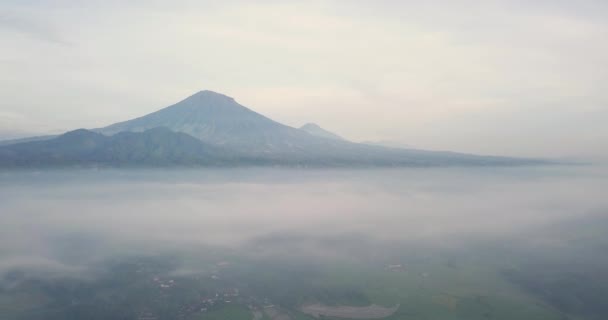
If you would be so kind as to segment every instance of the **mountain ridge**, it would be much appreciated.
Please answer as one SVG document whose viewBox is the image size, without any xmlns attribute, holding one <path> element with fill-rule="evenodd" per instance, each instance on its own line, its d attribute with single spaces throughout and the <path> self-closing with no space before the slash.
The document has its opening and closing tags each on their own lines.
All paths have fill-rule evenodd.
<svg viewBox="0 0 608 320">
<path fill-rule="evenodd" d="M 133 165 L 156 166 L 185 165 L 216 165 L 229 164 L 239 156 L 235 153 L 215 146 L 206 145 L 199 140 L 186 134 L 174 132 L 166 128 L 159 127 L 140 132 L 121 132 L 112 136 L 108 136 L 86 129 L 77 129 L 48 140 L 29 142 L 0 147 L 0 166 L 11 167 L 46 166 L 66 166 L 83 165 L 118 166 Z"/>
<path fill-rule="evenodd" d="M 314 124 L 305 125 L 301 128 L 295 128 L 282 124 L 237 103 L 234 98 L 204 89 L 170 106 L 140 117 L 92 130 L 79 129 L 56 137 L 43 137 L 34 141 L 0 146 L 0 162 L 27 165 L 41 164 L 45 161 L 56 164 L 62 161 L 69 163 L 94 163 L 99 162 L 122 165 L 126 164 L 189 165 L 209 165 L 222 163 L 240 165 L 333 166 L 445 166 L 449 165 L 472 166 L 540 164 L 546 162 L 542 160 L 473 155 L 452 152 L 389 148 L 348 141 Z"/>
</svg>

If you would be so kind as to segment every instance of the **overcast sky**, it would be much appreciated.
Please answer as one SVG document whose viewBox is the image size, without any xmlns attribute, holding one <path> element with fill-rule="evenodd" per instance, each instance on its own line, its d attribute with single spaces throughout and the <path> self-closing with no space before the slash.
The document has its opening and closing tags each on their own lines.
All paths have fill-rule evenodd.
<svg viewBox="0 0 608 320">
<path fill-rule="evenodd" d="M 79 127 L 94 128 L 145 114 L 176 102 L 197 91 L 207 88 L 234 97 L 237 101 L 273 119 L 294 127 L 311 121 L 352 140 L 387 140 L 421 148 L 510 155 L 557 156 L 605 156 L 608 138 L 608 0 L 501 1 L 397 1 L 148 1 L 4 0 L 0 4 L 0 137 L 67 131 Z"/>
</svg>

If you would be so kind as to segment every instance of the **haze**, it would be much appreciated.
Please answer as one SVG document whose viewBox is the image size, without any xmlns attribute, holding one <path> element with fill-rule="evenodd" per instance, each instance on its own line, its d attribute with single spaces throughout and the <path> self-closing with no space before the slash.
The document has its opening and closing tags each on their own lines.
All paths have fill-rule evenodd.
<svg viewBox="0 0 608 320">
<path fill-rule="evenodd" d="M 371 253 L 368 246 L 383 250 L 398 250 L 412 246 L 419 252 L 430 248 L 455 248 L 479 241 L 512 241 L 554 246 L 569 246 L 571 239 L 555 237 L 545 239 L 543 230 L 577 221 L 603 221 L 608 202 L 603 192 L 607 187 L 606 172 L 603 168 L 515 169 L 493 169 L 293 170 L 259 169 L 217 170 L 172 170 L 168 172 L 143 170 L 67 171 L 3 173 L 0 177 L 2 212 L 0 273 L 30 266 L 45 270 L 50 265 L 73 269 L 86 263 L 124 254 L 160 253 L 196 250 L 201 254 L 210 248 L 249 250 L 273 256 L 314 257 L 344 257 L 355 260 Z M 80 257 L 80 261 L 62 261 L 65 254 Z"/>
<path fill-rule="evenodd" d="M 347 314 L 346 319 L 363 319 L 362 312 L 389 319 L 575 319 L 603 319 L 607 311 L 603 298 L 608 286 L 606 274 L 606 191 L 608 176 L 604 167 L 521 167 L 513 168 L 462 168 L 342 170 L 251 169 L 85 170 L 0 172 L 0 313 L 8 319 L 147 319 L 255 319 L 263 313 L 275 319 L 312 319 L 303 313 Z M 212 297 L 217 292 L 237 292 Z"/>
<path fill-rule="evenodd" d="M 131 1 L 3 1 L 0 5 L 0 97 L 0 137 L 7 138 L 62 132 L 78 128 L 95 128 L 149 113 L 202 89 L 218 90 L 274 119 L 296 127 L 313 121 L 353 141 L 389 141 L 415 147 L 498 155 L 589 158 L 607 155 L 604 147 L 608 132 L 603 120 L 608 118 L 606 87 L 608 56 L 608 4 L 604 1 L 426 1 L 354 1 L 255 1 L 187 1 L 155 2 Z"/>
</svg>

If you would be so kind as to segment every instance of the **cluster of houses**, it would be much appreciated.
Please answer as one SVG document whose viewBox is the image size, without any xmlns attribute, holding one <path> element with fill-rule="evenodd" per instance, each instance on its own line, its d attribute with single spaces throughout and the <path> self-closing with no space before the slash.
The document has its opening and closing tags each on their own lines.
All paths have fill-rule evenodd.
<svg viewBox="0 0 608 320">
<path fill-rule="evenodd" d="M 226 288 L 228 289 L 223 289 L 213 295 L 209 296 L 201 297 L 198 302 L 189 306 L 187 311 L 192 312 L 206 312 L 214 306 L 218 304 L 223 304 L 237 302 L 240 296 L 239 288 Z"/>
<path fill-rule="evenodd" d="M 158 284 L 160 288 L 170 288 L 174 286 L 175 286 L 175 281 L 171 279 L 167 280 L 163 280 L 158 277 L 154 277 L 153 280 L 156 284 Z"/>
<path fill-rule="evenodd" d="M 205 313 L 226 304 L 237 304 L 246 306 L 251 310 L 252 314 L 260 316 L 265 308 L 275 308 L 267 299 L 261 300 L 251 296 L 242 294 L 239 288 L 231 287 L 227 286 L 223 288 L 220 281 L 216 285 L 211 286 L 216 288 L 201 297 L 197 300 L 182 307 L 175 319 L 185 319 L 196 313 Z M 164 290 L 178 286 L 175 280 L 157 275 L 151 276 L 151 282 L 156 286 L 162 290 L 163 294 L 170 294 L 171 291 Z M 137 320 L 155 320 L 158 318 L 151 312 L 146 311 L 139 314 Z M 217 271 L 210 276 L 211 280 L 221 281 L 220 277 Z M 218 267 L 223 268 L 231 264 L 223 261 L 216 264 Z M 142 268 L 136 271 L 139 273 L 146 272 Z"/>
<path fill-rule="evenodd" d="M 401 272 L 405 271 L 405 266 L 401 264 L 390 264 L 386 266 L 386 270 L 394 272 Z"/>
</svg>

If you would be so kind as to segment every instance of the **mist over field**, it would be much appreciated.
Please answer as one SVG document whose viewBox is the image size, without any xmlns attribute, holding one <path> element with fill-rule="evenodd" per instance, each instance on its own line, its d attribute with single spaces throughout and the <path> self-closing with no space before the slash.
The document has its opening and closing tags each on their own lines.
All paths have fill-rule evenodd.
<svg viewBox="0 0 608 320">
<path fill-rule="evenodd" d="M 433 277 L 434 264 L 487 268 L 522 292 L 531 292 L 550 309 L 565 313 L 581 311 L 567 304 L 562 305 L 530 288 L 537 284 L 522 284 L 542 266 L 544 271 L 559 276 L 577 275 L 579 286 L 587 283 L 590 272 L 600 272 L 607 262 L 604 254 L 608 239 L 603 231 L 606 226 L 608 172 L 605 167 L 582 166 L 575 167 L 553 166 L 540 168 L 481 168 L 334 170 L 234 169 L 212 170 L 88 170 L 4 172 L 0 174 L 0 278 L 5 290 L 29 279 L 95 281 L 109 261 L 131 257 L 160 257 L 172 265 L 171 274 L 211 276 L 208 261 L 240 261 L 241 265 L 266 263 L 279 270 L 276 276 L 300 271 L 304 274 L 341 264 L 381 270 L 392 264 L 407 265 L 426 277 Z M 586 310 L 593 315 L 603 309 L 583 298 Z M 455 281 L 463 275 L 446 274 L 441 282 Z M 289 284 L 279 282 L 276 291 Z M 253 270 L 249 277 L 260 278 Z"/>
<path fill-rule="evenodd" d="M 224 248 L 243 248 L 263 242 L 280 250 L 282 245 L 311 245 L 309 254 L 320 254 L 329 247 L 314 248 L 314 240 L 325 239 L 357 238 L 362 242 L 410 243 L 423 242 L 427 245 L 446 246 L 455 245 L 468 240 L 528 236 L 530 241 L 543 241 L 537 230 L 569 221 L 602 214 L 608 206 L 604 193 L 608 184 L 605 171 L 598 168 L 576 167 L 549 167 L 540 169 L 391 169 L 374 171 L 358 170 L 276 170 L 270 169 L 134 171 L 66 171 L 2 174 L 2 242 L 5 264 L 13 259 L 46 259 L 61 264 L 52 253 L 64 246 L 89 244 L 102 248 L 112 246 L 125 249 L 158 251 L 203 246 L 216 246 Z M 272 241 L 273 237 L 288 241 Z"/>
</svg>

